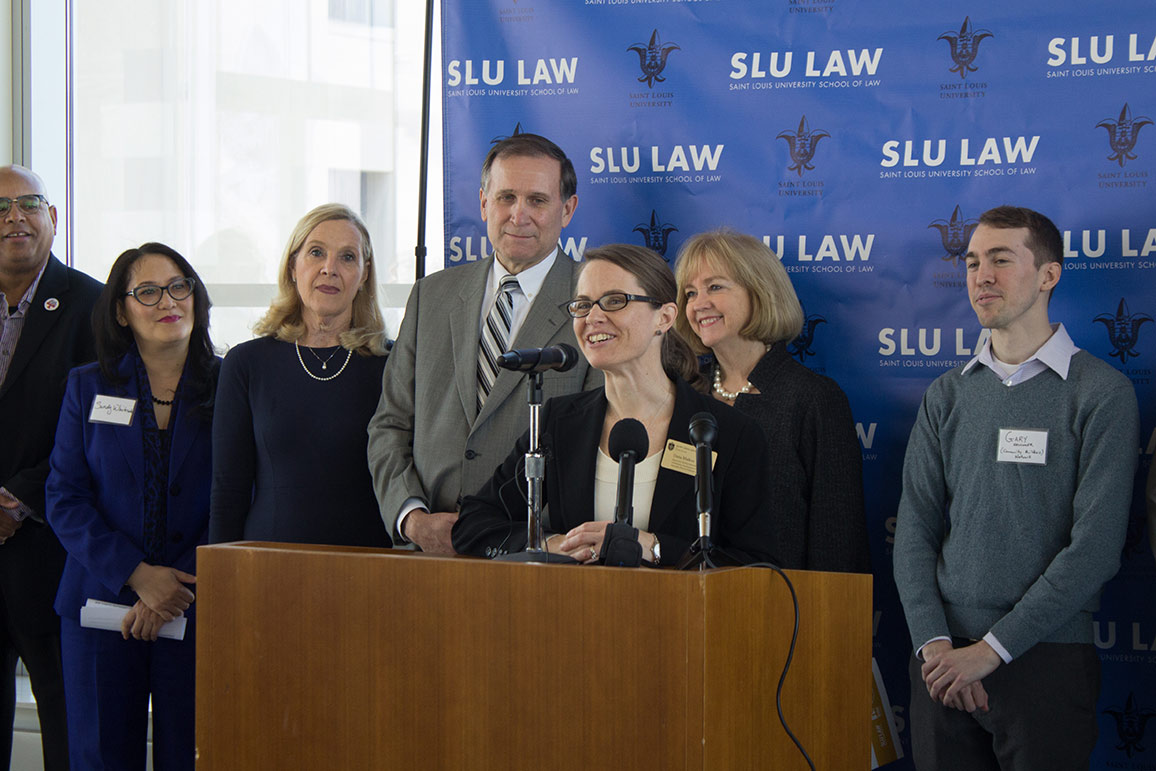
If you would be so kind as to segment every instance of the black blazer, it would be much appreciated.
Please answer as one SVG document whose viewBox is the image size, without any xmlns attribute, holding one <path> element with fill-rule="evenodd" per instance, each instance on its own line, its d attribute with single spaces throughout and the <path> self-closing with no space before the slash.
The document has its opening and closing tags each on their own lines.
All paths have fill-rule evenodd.
<svg viewBox="0 0 1156 771">
<path fill-rule="evenodd" d="M 740 552 L 756 560 L 775 561 L 770 547 L 773 541 L 767 482 L 767 443 L 758 425 L 732 408 L 698 392 L 679 379 L 667 438 L 690 444 L 688 424 L 695 413 L 708 410 L 718 420 L 717 457 L 713 471 L 715 503 L 712 525 L 714 542 L 725 549 Z M 598 389 L 550 399 L 543 408 L 541 446 L 546 458 L 545 502 L 550 533 L 563 533 L 593 518 L 595 465 L 607 404 L 603 387 Z M 527 431 L 481 491 L 465 498 L 452 534 L 455 551 L 482 557 L 490 547 L 514 552 L 525 547 L 527 509 L 524 496 L 523 457 L 530 443 Z M 693 476 L 662 468 L 658 474 L 648 529 L 660 539 L 664 565 L 674 565 L 698 536 Z"/>
<path fill-rule="evenodd" d="M 769 451 L 767 471 L 777 526 L 773 552 L 782 559 L 781 568 L 870 573 L 870 556 L 862 485 L 861 452 L 848 399 L 835 381 L 813 372 L 793 359 L 780 341 L 762 358 L 748 377 L 760 393 L 739 395 L 735 402 L 736 409 L 753 419 L 766 433 Z M 714 362 L 711 357 L 704 372 L 709 377 L 713 374 Z"/>
<path fill-rule="evenodd" d="M 96 359 L 90 314 L 103 285 L 50 256 L 31 304 L 8 371 L 0 391 L 0 484 L 43 518 L 45 513 L 45 483 L 68 372 L 74 367 Z M 53 625 L 58 623 L 52 606 L 66 554 L 46 523 L 26 519 L 21 528 L 0 549 L 0 589 L 10 618 L 22 618 L 29 632 L 54 633 Z"/>
</svg>

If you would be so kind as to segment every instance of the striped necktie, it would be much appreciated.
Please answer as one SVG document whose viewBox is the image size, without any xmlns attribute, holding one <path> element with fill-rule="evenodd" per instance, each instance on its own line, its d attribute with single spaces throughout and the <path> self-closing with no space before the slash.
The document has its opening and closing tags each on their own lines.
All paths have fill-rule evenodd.
<svg viewBox="0 0 1156 771">
<path fill-rule="evenodd" d="M 498 357 L 508 350 L 511 327 L 513 319 L 513 302 L 512 293 L 520 289 L 516 275 L 507 275 L 502 279 L 492 308 L 486 319 L 481 332 L 477 373 L 478 389 L 477 399 L 479 413 L 499 373 Z"/>
</svg>

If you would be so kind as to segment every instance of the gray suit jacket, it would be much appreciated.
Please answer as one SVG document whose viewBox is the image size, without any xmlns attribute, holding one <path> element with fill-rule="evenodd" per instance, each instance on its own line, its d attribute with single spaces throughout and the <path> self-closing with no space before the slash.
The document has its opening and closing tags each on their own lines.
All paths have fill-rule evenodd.
<svg viewBox="0 0 1156 771">
<path fill-rule="evenodd" d="M 462 496 L 478 492 L 529 426 L 523 374 L 502 370 L 479 415 L 476 406 L 476 371 L 480 331 L 479 324 L 486 280 L 494 257 L 486 260 L 436 273 L 417 282 L 411 292 L 398 336 L 385 367 L 380 403 L 369 425 L 368 459 L 383 520 L 392 535 L 401 506 L 410 498 L 422 499 L 430 511 L 456 511 Z M 512 348 L 542 347 L 564 342 L 576 346 L 570 317 L 560 306 L 573 297 L 578 265 L 560 250 L 513 343 Z M 549 372 L 544 375 L 543 399 L 601 385 L 601 374 L 583 359 L 566 373 Z"/>
</svg>

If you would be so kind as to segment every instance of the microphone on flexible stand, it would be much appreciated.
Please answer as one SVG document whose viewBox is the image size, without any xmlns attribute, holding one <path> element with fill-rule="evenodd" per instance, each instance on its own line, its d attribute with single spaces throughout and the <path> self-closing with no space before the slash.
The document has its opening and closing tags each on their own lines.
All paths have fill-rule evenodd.
<svg viewBox="0 0 1156 771">
<path fill-rule="evenodd" d="M 542 502 L 545 477 L 545 455 L 539 446 L 540 430 L 540 418 L 543 396 L 543 373 L 550 370 L 567 371 L 578 362 L 578 351 L 571 345 L 559 344 L 543 348 L 517 349 L 500 355 L 497 360 L 499 366 L 506 369 L 527 373 L 527 399 L 530 410 L 529 430 L 530 444 L 525 457 L 524 473 L 526 484 L 527 518 L 527 545 L 523 551 L 496 557 L 505 561 L 572 564 L 578 561 L 564 555 L 550 553 L 546 547 L 542 529 Z"/>
<path fill-rule="evenodd" d="M 563 372 L 572 368 L 579 360 L 578 351 L 571 345 L 562 343 L 556 345 L 540 348 L 514 349 L 500 355 L 497 360 L 498 366 L 505 369 L 523 372 L 542 372 L 551 370 Z"/>
<path fill-rule="evenodd" d="M 649 438 L 644 425 L 636 419 L 626 418 L 619 421 L 612 427 L 608 440 L 608 448 L 611 456 L 617 460 L 619 465 L 617 493 L 614 522 L 607 526 L 600 558 L 605 565 L 635 567 L 641 565 L 642 549 L 638 539 L 638 530 L 632 526 L 633 509 L 634 469 L 638 458 L 645 458 L 649 445 Z"/>
</svg>

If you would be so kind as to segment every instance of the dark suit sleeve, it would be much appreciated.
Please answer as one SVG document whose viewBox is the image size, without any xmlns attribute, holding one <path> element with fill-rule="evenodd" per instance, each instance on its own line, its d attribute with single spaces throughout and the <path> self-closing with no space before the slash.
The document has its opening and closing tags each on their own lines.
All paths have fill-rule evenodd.
<svg viewBox="0 0 1156 771">
<path fill-rule="evenodd" d="M 70 377 L 60 415 L 47 485 L 46 498 L 48 520 L 65 549 L 114 595 L 120 592 L 134 570 L 146 557 L 127 535 L 112 526 L 97 506 L 98 481 L 94 477 L 86 451 L 85 428 L 95 425 L 86 422 L 85 405 L 86 397 L 81 378 L 75 371 Z"/>
<path fill-rule="evenodd" d="M 714 526 L 716 544 L 744 561 L 764 561 L 779 564 L 774 551 L 774 523 L 771 513 L 769 481 L 768 477 L 769 455 L 765 436 L 756 423 L 743 419 L 735 441 L 728 444 L 729 461 L 722 470 L 716 460 L 715 486 L 716 514 L 718 521 Z"/>
<path fill-rule="evenodd" d="M 209 528 L 209 543 L 216 543 L 243 540 L 245 524 L 251 506 L 256 469 L 256 448 L 252 406 L 250 399 L 249 361 L 243 348 L 226 357 L 221 367 L 213 418 L 212 443 L 212 479 Z"/>
<path fill-rule="evenodd" d="M 30 509 L 32 513 L 30 518 L 38 522 L 44 517 L 43 502 L 43 492 L 49 469 L 49 460 L 46 458 L 40 462 L 19 471 L 2 485 L 11 495 Z"/>
<path fill-rule="evenodd" d="M 529 432 L 526 431 L 487 483 L 476 494 L 467 496 L 463 499 L 459 517 L 452 530 L 452 543 L 457 553 L 488 557 L 487 550 L 494 549 L 515 552 L 522 550 L 526 545 L 527 504 L 524 485 L 524 457 L 529 448 Z M 546 502 L 547 493 L 543 485 L 543 506 Z M 552 468 L 547 471 L 547 476 L 557 472 Z"/>
<path fill-rule="evenodd" d="M 54 364 L 54 382 L 41 385 L 49 392 L 61 393 L 69 368 L 96 360 L 95 345 L 89 319 L 90 311 L 101 289 L 101 285 L 83 274 L 74 271 L 74 281 L 85 281 L 75 289 L 75 301 L 80 304 L 80 309 L 72 310 L 73 316 L 61 324 L 61 330 L 74 329 L 71 339 L 71 356 L 66 363 Z M 0 485 L 33 511 L 33 518 L 41 523 L 45 517 L 45 486 L 50 467 L 49 457 L 47 453 L 35 463 L 20 469 L 7 480 L 0 480 Z M 42 312 L 36 304 L 42 294 L 38 291 L 34 303 L 35 313 L 39 316 Z"/>
<path fill-rule="evenodd" d="M 802 421 L 799 451 L 805 470 L 809 501 L 806 567 L 812 570 L 870 572 L 870 558 L 862 486 L 861 453 L 848 400 L 841 390 L 833 385 L 815 392 Z"/>
</svg>

